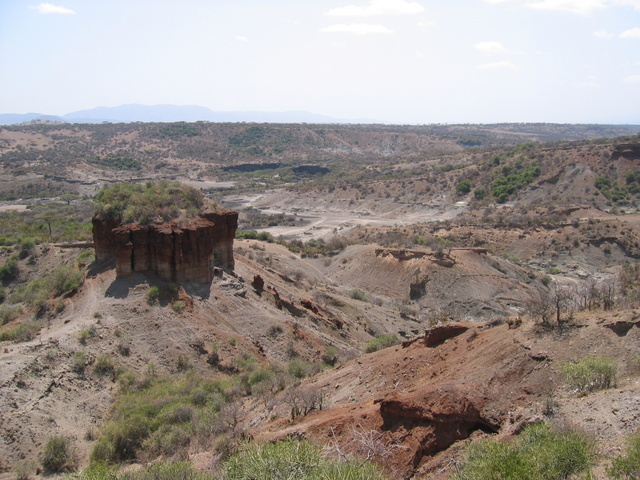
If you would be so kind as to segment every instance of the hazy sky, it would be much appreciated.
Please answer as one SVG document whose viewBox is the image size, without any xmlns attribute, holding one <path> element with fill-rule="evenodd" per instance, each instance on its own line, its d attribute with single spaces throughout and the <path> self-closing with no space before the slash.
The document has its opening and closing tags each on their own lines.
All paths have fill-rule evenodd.
<svg viewBox="0 0 640 480">
<path fill-rule="evenodd" d="M 53 4 L 29 0 L 0 0 L 0 113 L 28 113 L 62 114 L 87 108 L 135 103 L 144 104 L 202 105 L 217 111 L 277 111 L 301 110 L 347 119 L 365 118 L 398 123 L 553 122 L 570 123 L 640 123 L 640 0 L 52 0 Z"/>
</svg>

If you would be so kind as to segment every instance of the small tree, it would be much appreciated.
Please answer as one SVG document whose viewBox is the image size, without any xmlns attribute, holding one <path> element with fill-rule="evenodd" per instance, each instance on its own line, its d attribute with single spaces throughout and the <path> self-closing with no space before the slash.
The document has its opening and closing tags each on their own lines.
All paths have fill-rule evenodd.
<svg viewBox="0 0 640 480">
<path fill-rule="evenodd" d="M 468 194 L 471 190 L 471 185 L 470 181 L 465 179 L 465 180 L 460 181 L 456 186 L 456 190 L 457 194 L 462 195 Z"/>
</svg>

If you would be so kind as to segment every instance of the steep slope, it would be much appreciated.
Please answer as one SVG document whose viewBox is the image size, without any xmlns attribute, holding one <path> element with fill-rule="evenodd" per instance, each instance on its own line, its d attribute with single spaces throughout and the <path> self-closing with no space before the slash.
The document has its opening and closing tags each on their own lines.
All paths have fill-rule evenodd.
<svg viewBox="0 0 640 480">
<path fill-rule="evenodd" d="M 505 438 L 518 432 L 525 423 L 546 419 L 557 424 L 573 424 L 598 438 L 600 453 L 611 454 L 627 435 L 639 428 L 640 385 L 637 361 L 632 359 L 640 339 L 640 314 L 637 310 L 606 315 L 581 315 L 560 331 L 545 330 L 527 320 L 520 329 L 511 330 L 507 325 L 492 328 L 481 324 L 462 324 L 468 329 L 455 336 L 453 331 L 444 332 L 441 342 L 428 346 L 423 337 L 396 347 L 366 355 L 303 383 L 300 389 L 316 389 L 324 392 L 326 409 L 292 420 L 280 420 L 255 429 L 263 440 L 301 434 L 321 444 L 334 445 L 329 450 L 365 454 L 375 457 L 388 468 L 392 478 L 448 478 L 461 452 L 462 440 L 496 435 Z M 566 387 L 561 372 L 561 364 L 595 355 L 605 355 L 617 360 L 620 373 L 619 388 L 580 397 Z M 623 332 L 612 328 L 618 322 L 629 322 L 630 328 Z M 285 417 L 289 414 L 285 398 L 277 414 Z"/>
</svg>

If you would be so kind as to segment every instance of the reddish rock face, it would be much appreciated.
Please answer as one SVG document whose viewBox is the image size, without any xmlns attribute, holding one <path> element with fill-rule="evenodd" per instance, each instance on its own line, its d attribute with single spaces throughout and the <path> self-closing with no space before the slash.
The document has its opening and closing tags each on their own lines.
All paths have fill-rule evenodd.
<svg viewBox="0 0 640 480">
<path fill-rule="evenodd" d="M 155 271 L 161 279 L 176 282 L 193 281 L 206 283 L 213 279 L 214 267 L 234 269 L 233 241 L 237 227 L 237 212 L 207 212 L 202 216 L 194 219 L 175 221 L 155 225 L 123 224 L 94 217 L 92 221 L 97 261 L 104 262 L 115 257 L 117 277 L 122 277 L 134 272 Z"/>
</svg>

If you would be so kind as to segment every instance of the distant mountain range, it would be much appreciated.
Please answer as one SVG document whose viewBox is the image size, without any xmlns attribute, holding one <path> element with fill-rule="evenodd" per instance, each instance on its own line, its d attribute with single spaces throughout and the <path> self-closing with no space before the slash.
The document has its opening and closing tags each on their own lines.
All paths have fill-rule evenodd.
<svg viewBox="0 0 640 480">
<path fill-rule="evenodd" d="M 180 121 L 191 122 L 199 121 L 222 122 L 292 123 L 382 123 L 378 121 L 367 119 L 341 119 L 300 111 L 278 112 L 240 111 L 215 112 L 208 108 L 199 106 L 156 105 L 152 106 L 134 104 L 111 107 L 97 107 L 92 109 L 73 112 L 60 116 L 49 115 L 37 113 L 17 114 L 0 114 L 0 125 L 8 125 L 30 122 L 100 123 L 105 122 L 119 123 L 140 122 L 176 122 Z"/>
</svg>

